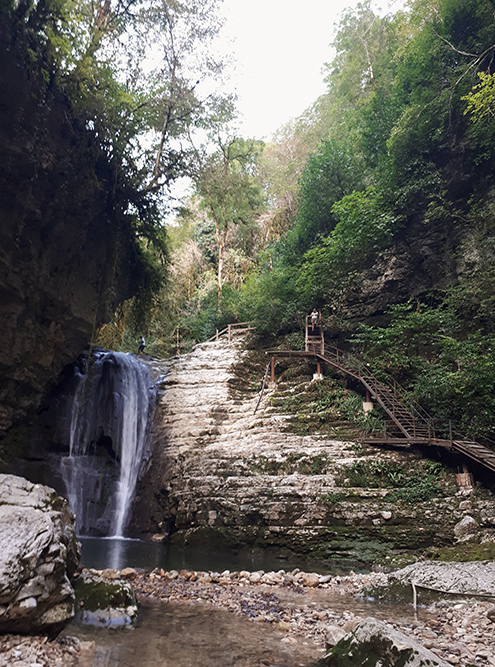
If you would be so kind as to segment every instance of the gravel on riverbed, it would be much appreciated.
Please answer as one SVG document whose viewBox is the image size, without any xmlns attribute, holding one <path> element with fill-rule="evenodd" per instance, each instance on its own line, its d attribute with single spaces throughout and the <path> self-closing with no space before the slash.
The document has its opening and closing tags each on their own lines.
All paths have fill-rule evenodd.
<svg viewBox="0 0 495 667">
<path fill-rule="evenodd" d="M 97 571 L 103 576 L 113 579 L 120 577 L 131 580 L 138 598 L 188 604 L 208 605 L 228 610 L 255 623 L 270 623 L 285 633 L 284 641 L 292 645 L 304 639 L 312 639 L 322 652 L 340 630 L 349 631 L 362 616 L 354 603 L 363 587 L 386 584 L 387 575 L 382 573 L 357 574 L 351 573 L 347 576 L 323 576 L 315 573 L 291 572 L 203 572 L 154 570 L 152 573 L 126 568 L 120 572 L 113 570 Z M 450 664 L 465 667 L 469 664 L 481 667 L 495 667 L 495 601 L 463 599 L 455 601 L 437 601 L 416 615 L 411 611 L 405 618 L 386 619 L 392 626 L 415 639 Z M 82 642 L 75 638 L 64 636 L 59 640 L 49 641 L 43 637 L 24 637 L 13 635 L 0 636 L 0 667 L 76 667 L 82 662 L 91 665 L 92 642 Z M 337 596 L 342 600 L 341 604 L 330 604 Z M 362 615 L 374 615 L 369 610 Z"/>
</svg>

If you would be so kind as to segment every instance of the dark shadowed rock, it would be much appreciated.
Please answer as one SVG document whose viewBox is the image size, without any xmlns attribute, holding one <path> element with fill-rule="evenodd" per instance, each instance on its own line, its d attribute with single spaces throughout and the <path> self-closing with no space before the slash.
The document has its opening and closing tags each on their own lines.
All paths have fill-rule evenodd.
<svg viewBox="0 0 495 667">
<path fill-rule="evenodd" d="M 57 634 L 74 616 L 74 592 L 70 580 L 79 564 L 80 546 L 75 534 L 74 517 L 65 500 L 61 498 L 49 487 L 33 484 L 22 478 L 10 475 L 0 475 L 0 632 Z"/>
</svg>

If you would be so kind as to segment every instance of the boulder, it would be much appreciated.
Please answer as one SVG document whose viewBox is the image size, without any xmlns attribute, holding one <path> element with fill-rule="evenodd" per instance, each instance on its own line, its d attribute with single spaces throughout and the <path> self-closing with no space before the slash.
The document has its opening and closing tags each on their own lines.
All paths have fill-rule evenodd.
<svg viewBox="0 0 495 667">
<path fill-rule="evenodd" d="M 32 484 L 23 478 L 10 475 L 0 474 L 0 632 L 43 634 L 54 636 L 74 617 L 74 591 L 70 581 L 79 563 L 80 555 L 80 545 L 76 537 L 74 516 L 64 499 L 60 498 L 53 489 L 46 486 Z"/>
<path fill-rule="evenodd" d="M 333 625 L 329 625 L 325 630 L 325 647 L 328 649 L 334 646 L 347 634 L 345 630 L 338 626 Z"/>
<path fill-rule="evenodd" d="M 429 561 L 414 563 L 389 575 L 389 582 L 393 583 L 410 584 L 444 593 L 459 595 L 471 595 L 495 598 L 495 561 L 450 562 Z"/>
<path fill-rule="evenodd" d="M 452 667 L 419 643 L 396 630 L 391 625 L 370 617 L 361 621 L 351 632 L 346 635 L 316 664 L 320 667 L 382 667 L 418 667 L 427 665 L 431 667 Z"/>
<path fill-rule="evenodd" d="M 75 589 L 78 610 L 77 617 L 82 623 L 90 625 L 109 627 L 128 625 L 137 620 L 138 610 L 135 592 L 129 581 L 121 579 L 109 578 L 102 572 L 84 570 L 76 580 Z"/>
<path fill-rule="evenodd" d="M 478 530 L 478 525 L 474 518 L 466 514 L 463 519 L 454 526 L 454 533 L 456 537 L 459 541 L 465 540 L 477 534 Z"/>
</svg>

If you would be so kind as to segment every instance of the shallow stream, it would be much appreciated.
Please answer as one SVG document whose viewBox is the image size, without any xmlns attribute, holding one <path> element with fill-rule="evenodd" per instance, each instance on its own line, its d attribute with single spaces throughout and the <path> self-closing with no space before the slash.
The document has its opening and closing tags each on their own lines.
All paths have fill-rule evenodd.
<svg viewBox="0 0 495 667">
<path fill-rule="evenodd" d="M 80 667 L 310 667 L 322 654 L 322 649 L 313 639 L 302 637 L 296 640 L 274 624 L 254 622 L 228 611 L 197 603 L 169 603 L 147 600 L 141 605 L 139 619 L 135 627 L 100 628 L 73 623 L 63 632 L 85 641 L 94 641 L 96 645 L 94 659 L 80 663 Z M 226 568 L 258 570 L 262 565 L 239 560 L 239 556 L 192 553 L 164 549 L 162 545 L 145 543 L 129 540 L 105 540 L 83 539 L 83 565 L 100 569 L 106 567 L 121 568 L 126 566 L 173 569 L 221 570 Z M 342 613 L 349 612 L 362 617 L 373 616 L 386 620 L 414 623 L 416 618 L 411 606 L 387 604 L 341 596 L 324 589 L 306 589 L 302 592 L 291 589 L 271 589 L 285 607 L 294 609 L 313 608 Z M 291 561 L 284 566 L 287 570 L 296 566 Z M 284 567 L 278 560 L 277 569 Z M 419 616 L 426 612 L 420 609 Z"/>
</svg>

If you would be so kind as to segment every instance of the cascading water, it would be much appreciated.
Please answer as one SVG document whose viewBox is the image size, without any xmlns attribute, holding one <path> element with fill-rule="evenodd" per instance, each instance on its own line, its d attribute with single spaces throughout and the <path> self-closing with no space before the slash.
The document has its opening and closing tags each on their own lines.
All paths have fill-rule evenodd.
<svg viewBox="0 0 495 667">
<path fill-rule="evenodd" d="M 62 458 L 61 470 L 70 505 L 76 516 L 76 525 L 79 535 L 92 535 L 123 536 L 147 440 L 147 426 L 154 395 L 153 386 L 147 366 L 133 355 L 101 350 L 95 350 L 88 365 L 82 362 L 76 369 L 75 385 L 66 419 L 70 450 L 68 456 Z"/>
</svg>

